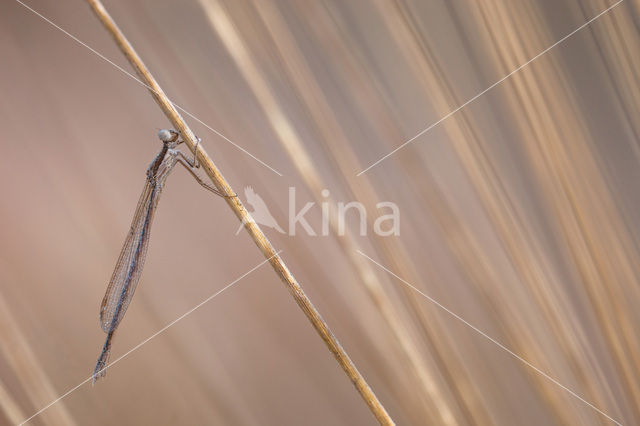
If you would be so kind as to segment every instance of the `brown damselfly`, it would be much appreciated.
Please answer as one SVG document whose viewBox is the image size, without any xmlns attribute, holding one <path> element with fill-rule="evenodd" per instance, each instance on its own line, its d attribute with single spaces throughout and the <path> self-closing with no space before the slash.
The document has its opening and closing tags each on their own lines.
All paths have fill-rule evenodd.
<svg viewBox="0 0 640 426">
<path fill-rule="evenodd" d="M 149 243 L 150 230 L 155 211 L 166 180 L 176 164 L 180 164 L 206 189 L 220 196 L 229 197 L 202 180 L 195 171 L 199 166 L 196 154 L 192 160 L 187 158 L 177 147 L 182 141 L 179 133 L 173 130 L 160 130 L 157 135 L 163 143 L 163 147 L 148 167 L 146 174 L 146 181 L 136 209 L 132 223 L 109 283 L 100 308 L 100 324 L 107 337 L 93 373 L 93 382 L 99 378 L 105 375 L 114 334 L 127 309 L 132 298 L 141 275 Z"/>
</svg>

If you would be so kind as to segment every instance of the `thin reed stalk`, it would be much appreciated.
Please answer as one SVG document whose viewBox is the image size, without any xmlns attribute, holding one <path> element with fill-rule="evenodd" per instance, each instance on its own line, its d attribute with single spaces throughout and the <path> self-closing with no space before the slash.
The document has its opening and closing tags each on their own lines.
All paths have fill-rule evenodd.
<svg viewBox="0 0 640 426">
<path fill-rule="evenodd" d="M 238 197 L 227 197 L 226 202 L 239 219 L 245 224 L 245 228 L 260 250 L 270 263 L 296 301 L 369 407 L 372 413 L 381 424 L 392 425 L 393 421 L 370 387 L 331 331 L 328 326 L 276 251 L 241 202 Z M 116 43 L 147 87 L 155 100 L 176 130 L 180 131 L 187 146 L 197 157 L 205 172 L 219 191 L 230 195 L 235 193 L 201 145 L 197 145 L 197 139 L 176 108 L 166 95 L 124 35 L 99 0 L 87 0 L 94 13 L 113 37 Z"/>
</svg>

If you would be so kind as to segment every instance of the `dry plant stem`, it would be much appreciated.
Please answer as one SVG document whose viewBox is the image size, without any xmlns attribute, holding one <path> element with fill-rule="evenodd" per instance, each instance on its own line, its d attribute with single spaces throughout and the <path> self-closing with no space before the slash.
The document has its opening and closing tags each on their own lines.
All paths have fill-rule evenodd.
<svg viewBox="0 0 640 426">
<path fill-rule="evenodd" d="M 282 280 L 298 304 L 351 380 L 367 404 L 374 415 L 381 424 L 388 425 L 394 424 L 392 420 L 367 383 L 300 286 L 270 243 L 237 197 L 229 197 L 225 199 L 238 218 L 245 223 L 245 228 L 266 258 L 270 258 L 271 265 Z M 106 28 L 145 84 L 150 88 L 150 92 L 176 130 L 180 131 L 187 146 L 193 151 L 196 147 L 197 139 L 174 106 L 158 84 L 128 41 L 105 9 L 101 2 L 97 0 L 87 0 L 93 11 Z M 200 144 L 195 153 L 204 170 L 219 191 L 231 195 L 235 194 L 223 176 Z"/>
</svg>

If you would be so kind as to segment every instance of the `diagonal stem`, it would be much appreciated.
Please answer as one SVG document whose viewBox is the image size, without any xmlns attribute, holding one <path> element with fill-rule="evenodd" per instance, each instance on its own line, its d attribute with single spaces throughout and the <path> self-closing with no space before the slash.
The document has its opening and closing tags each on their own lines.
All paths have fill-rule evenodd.
<svg viewBox="0 0 640 426">
<path fill-rule="evenodd" d="M 262 253 L 266 257 L 293 297 L 361 395 L 381 425 L 394 425 L 393 421 L 387 412 L 319 313 L 266 237 L 241 202 L 238 197 L 226 197 L 225 200 L 241 222 Z M 174 105 L 164 92 L 99 0 L 87 0 L 93 11 L 111 35 L 139 76 L 149 89 L 151 94 L 166 116 L 181 134 L 188 148 L 193 151 L 200 164 L 215 186 L 221 193 L 231 195 L 236 194 L 203 148 Z"/>
</svg>

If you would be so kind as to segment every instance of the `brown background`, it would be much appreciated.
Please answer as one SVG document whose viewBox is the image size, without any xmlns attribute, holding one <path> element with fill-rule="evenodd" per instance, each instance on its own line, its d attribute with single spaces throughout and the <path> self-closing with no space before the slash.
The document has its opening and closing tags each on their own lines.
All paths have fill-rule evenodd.
<svg viewBox="0 0 640 426">
<path fill-rule="evenodd" d="M 106 6 L 172 100 L 283 174 L 278 176 L 193 119 L 186 117 L 227 179 L 244 200 L 243 187 L 253 186 L 283 228 L 287 223 L 288 187 L 296 187 L 297 210 L 307 201 L 316 201 L 308 220 L 320 232 L 320 189 L 330 189 L 330 202 L 359 200 L 367 206 L 370 220 L 377 218 L 376 201 L 394 201 L 401 210 L 400 237 L 360 237 L 356 220 L 348 221 L 349 236 L 307 236 L 300 227 L 295 237 L 265 231 L 398 424 L 608 424 L 605 417 L 353 251 L 358 248 L 624 425 L 640 423 L 639 289 L 640 159 L 638 2 L 627 0 L 359 178 L 354 175 L 613 4 L 605 0 L 279 1 L 106 1 Z M 0 399 L 2 424 L 23 420 L 89 376 L 104 339 L 97 320 L 98 308 L 143 185 L 144 170 L 160 146 L 154 133 L 168 124 L 144 88 L 13 0 L 0 2 L 0 183 Z M 30 424 L 374 424 L 374 418 L 270 268 L 265 265 L 119 362 L 97 386 L 85 384 L 32 420 Z M 245 233 L 234 236 L 239 223 L 222 201 L 203 190 L 181 169 L 169 178 L 155 221 L 149 255 L 137 293 L 116 337 L 113 360 L 263 260 Z M 131 69 L 83 1 L 31 1 L 27 4 L 126 70 Z"/>
</svg>

